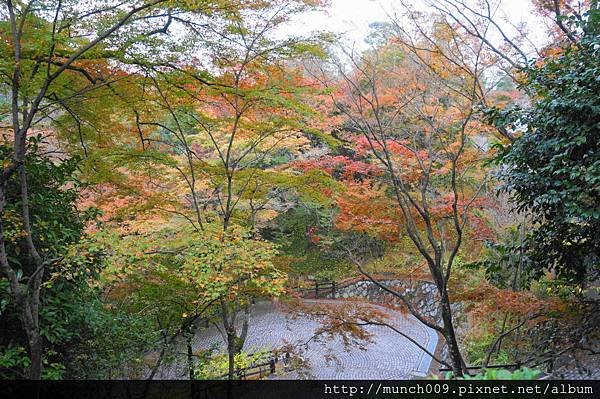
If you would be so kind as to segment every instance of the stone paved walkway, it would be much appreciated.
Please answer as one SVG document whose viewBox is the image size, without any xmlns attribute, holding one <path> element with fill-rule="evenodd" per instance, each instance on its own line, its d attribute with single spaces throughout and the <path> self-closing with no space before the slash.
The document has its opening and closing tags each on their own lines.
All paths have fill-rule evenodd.
<svg viewBox="0 0 600 399">
<path fill-rule="evenodd" d="M 310 366 L 303 374 L 293 373 L 278 376 L 278 378 L 343 379 L 408 379 L 426 375 L 432 358 L 406 339 L 385 326 L 367 326 L 368 331 L 373 333 L 372 342 L 364 343 L 364 349 L 356 347 L 346 348 L 339 338 L 317 342 L 311 341 L 302 355 Z M 317 322 L 303 315 L 292 317 L 267 301 L 255 305 L 252 310 L 248 336 L 245 343 L 244 350 L 251 353 L 256 351 L 277 349 L 289 344 L 295 344 L 309 340 L 318 326 Z M 438 336 L 434 331 L 426 327 L 413 317 L 379 307 L 391 316 L 388 322 L 398 329 L 414 339 L 433 353 L 438 341 Z M 196 340 L 196 348 L 203 348 L 216 344 L 224 348 L 223 341 L 216 328 L 212 327 L 200 333 Z M 161 372 L 159 378 L 184 378 L 181 367 L 176 366 Z"/>
</svg>

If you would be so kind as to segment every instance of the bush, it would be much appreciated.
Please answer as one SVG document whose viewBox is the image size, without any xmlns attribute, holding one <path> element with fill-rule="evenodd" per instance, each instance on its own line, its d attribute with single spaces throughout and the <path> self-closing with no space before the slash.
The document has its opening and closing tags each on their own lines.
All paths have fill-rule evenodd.
<svg viewBox="0 0 600 399">
<path fill-rule="evenodd" d="M 458 380 L 534 380 L 539 378 L 539 376 L 543 373 L 539 370 L 525 367 L 514 371 L 510 371 L 505 369 L 486 369 L 479 373 L 472 376 L 465 375 L 464 377 L 456 378 Z M 452 379 L 452 373 L 450 372 L 446 374 L 446 379 Z"/>
</svg>

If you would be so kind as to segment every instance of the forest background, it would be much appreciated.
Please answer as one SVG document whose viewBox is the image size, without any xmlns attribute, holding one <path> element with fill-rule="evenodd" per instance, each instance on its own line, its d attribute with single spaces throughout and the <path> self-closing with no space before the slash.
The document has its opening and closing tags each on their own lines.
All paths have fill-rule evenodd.
<svg viewBox="0 0 600 399">
<path fill-rule="evenodd" d="M 412 315 L 441 335 L 448 355 L 437 360 L 461 378 L 469 365 L 516 362 L 531 366 L 588 364 L 598 353 L 598 280 L 600 210 L 599 99 L 600 17 L 597 1 L 533 1 L 535 15 L 548 23 L 542 47 L 532 41 L 525 25 L 509 26 L 496 18 L 497 2 L 452 0 L 400 1 L 383 22 L 372 25 L 366 49 L 358 51 L 330 32 L 293 33 L 286 26 L 297 16 L 327 8 L 327 2 L 315 0 L 237 0 L 5 1 L 0 2 L 0 130 L 1 134 L 0 221 L 0 374 L 5 378 L 152 378 L 160 367 L 181 355 L 188 358 L 188 378 L 216 378 L 221 370 L 231 379 L 246 360 L 243 351 L 253 302 L 268 299 L 293 309 L 300 303 L 295 291 L 312 280 L 325 281 L 362 277 L 382 286 L 381 275 L 435 284 L 440 319 L 427 318 L 399 287 L 387 289 Z M 379 313 L 338 307 L 311 312 L 324 322 L 319 333 L 366 338 L 361 325 L 386 322 Z M 200 319 L 220 327 L 225 345 L 224 353 L 196 352 L 190 343 L 201 328 Z"/>
</svg>

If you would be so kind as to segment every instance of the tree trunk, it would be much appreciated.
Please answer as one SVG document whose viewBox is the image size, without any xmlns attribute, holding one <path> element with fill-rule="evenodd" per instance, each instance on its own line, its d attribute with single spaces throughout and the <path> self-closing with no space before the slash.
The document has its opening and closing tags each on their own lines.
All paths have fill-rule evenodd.
<svg viewBox="0 0 600 399">
<path fill-rule="evenodd" d="M 42 339 L 38 331 L 27 331 L 29 338 L 30 366 L 28 372 L 28 378 L 32 380 L 41 380 L 42 372 L 42 360 L 43 352 Z"/>
<path fill-rule="evenodd" d="M 448 346 L 453 372 L 456 377 L 462 377 L 466 371 L 460 350 L 457 340 L 452 318 L 452 314 L 449 300 L 448 299 L 447 292 L 445 292 L 441 300 L 442 319 L 444 328 L 444 337 Z"/>
<path fill-rule="evenodd" d="M 233 380 L 235 375 L 235 365 L 236 343 L 236 334 L 228 331 L 227 335 L 228 343 L 227 341 L 228 357 L 228 380 Z"/>
<path fill-rule="evenodd" d="M 27 378 L 34 380 L 40 380 L 42 373 L 43 342 L 39 329 L 39 302 L 40 286 L 43 273 L 43 269 L 38 270 L 36 275 L 35 272 L 36 268 L 30 278 L 34 279 L 31 285 L 31 293 L 26 290 L 24 291 L 18 280 L 16 273 L 10 265 L 7 256 L 4 237 L 4 230 L 2 221 L 0 218 L 0 264 L 2 275 L 8 279 L 10 286 L 10 294 L 11 300 L 21 311 L 20 318 L 23 329 L 26 335 L 30 360 L 30 365 L 27 372 Z M 5 183 L 0 184 L 0 214 L 4 213 L 5 200 Z"/>
<path fill-rule="evenodd" d="M 29 344 L 30 359 L 29 378 L 35 380 L 41 379 L 43 350 L 39 324 L 39 314 L 41 287 L 44 274 L 45 264 L 36 247 L 33 241 L 29 203 L 27 176 L 25 164 L 21 163 L 18 168 L 19 174 L 21 193 L 20 192 L 23 229 L 25 234 L 25 240 L 29 258 L 33 265 L 32 272 L 29 277 L 28 287 L 25 293 L 26 297 L 24 303 L 24 324 Z M 17 157 L 23 162 L 25 159 L 25 135 L 23 134 L 20 146 L 21 150 Z"/>
<path fill-rule="evenodd" d="M 193 356 L 193 352 L 192 341 L 193 335 L 192 331 L 188 331 L 186 339 L 187 343 L 187 350 L 188 370 L 189 379 L 194 381 L 195 377 L 194 363 Z"/>
</svg>

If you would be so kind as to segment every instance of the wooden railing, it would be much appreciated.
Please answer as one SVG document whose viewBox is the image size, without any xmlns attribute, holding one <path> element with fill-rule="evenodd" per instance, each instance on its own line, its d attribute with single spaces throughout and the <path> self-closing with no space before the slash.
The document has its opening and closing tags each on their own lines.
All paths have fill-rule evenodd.
<svg viewBox="0 0 600 399">
<path fill-rule="evenodd" d="M 237 378 L 243 380 L 256 378 L 260 379 L 276 372 L 278 365 L 282 364 L 285 370 L 289 367 L 290 361 L 290 356 L 288 352 L 282 355 L 274 355 L 264 362 L 253 364 L 244 368 L 236 369 L 234 373 Z M 226 379 L 229 374 L 224 374 L 218 377 L 221 379 Z"/>
<path fill-rule="evenodd" d="M 325 298 L 330 294 L 330 298 L 335 299 L 336 293 L 336 289 L 338 289 L 338 284 L 334 281 L 321 281 L 311 280 L 311 287 L 298 287 L 293 290 L 299 292 L 302 296 L 311 297 L 314 293 L 314 299 Z"/>
</svg>

